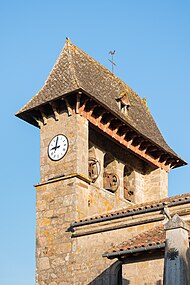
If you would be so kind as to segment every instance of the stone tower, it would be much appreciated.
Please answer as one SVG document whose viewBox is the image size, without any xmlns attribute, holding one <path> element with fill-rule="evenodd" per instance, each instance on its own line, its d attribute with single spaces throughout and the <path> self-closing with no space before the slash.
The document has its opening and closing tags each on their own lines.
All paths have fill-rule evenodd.
<svg viewBox="0 0 190 285">
<path fill-rule="evenodd" d="M 103 252 L 99 248 L 109 248 L 112 242 L 108 229 L 106 238 L 100 234 L 100 238 L 92 234 L 96 230 L 94 225 L 88 233 L 81 233 L 77 223 L 93 215 L 101 215 L 155 200 L 167 198 L 167 172 L 172 168 L 186 164 L 165 142 L 150 113 L 146 104 L 130 87 L 93 59 L 67 40 L 63 49 L 42 89 L 15 115 L 40 129 L 40 182 L 36 187 L 36 285 L 95 284 L 120 284 L 115 275 L 105 270 L 114 262 L 102 257 Z M 80 232 L 75 236 L 73 222 Z M 97 281 L 102 273 L 103 281 Z"/>
</svg>

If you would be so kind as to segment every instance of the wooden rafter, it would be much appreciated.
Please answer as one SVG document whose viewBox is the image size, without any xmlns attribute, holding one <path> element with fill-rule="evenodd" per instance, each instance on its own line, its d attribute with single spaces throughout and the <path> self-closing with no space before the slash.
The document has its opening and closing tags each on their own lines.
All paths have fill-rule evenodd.
<svg viewBox="0 0 190 285">
<path fill-rule="evenodd" d="M 87 102 L 90 100 L 88 97 L 86 97 L 83 102 L 80 106 L 78 110 L 78 113 L 81 115 L 83 115 Z"/>
<path fill-rule="evenodd" d="M 164 151 L 162 150 L 157 149 L 156 151 L 151 152 L 151 157 L 152 155 L 155 159 L 159 159 L 162 154 L 164 154 Z"/>
<path fill-rule="evenodd" d="M 124 132 L 124 134 L 120 136 L 120 139 L 119 141 L 122 145 L 123 143 L 125 140 L 125 138 L 126 134 Z"/>
<path fill-rule="evenodd" d="M 156 160 L 150 153 L 157 150 L 158 148 L 154 146 L 148 141 L 139 136 L 135 131 L 126 126 L 126 130 L 122 123 L 116 118 L 112 115 L 106 117 L 106 113 L 100 110 L 100 114 L 96 119 L 93 115 L 95 107 L 98 112 L 98 105 L 93 103 L 89 104 L 87 109 L 85 109 L 86 105 L 89 101 L 86 97 L 86 99 L 82 105 L 78 110 L 80 115 L 84 117 L 90 122 L 101 130 L 106 133 L 117 141 L 121 144 L 129 149 L 136 154 L 140 156 L 144 159 L 157 166 L 157 167 L 161 167 L 165 170 L 169 172 L 170 168 L 169 164 L 165 164 L 166 160 L 165 161 L 163 156 L 160 162 L 161 154 Z M 168 158 L 168 156 L 164 158 Z"/>
<path fill-rule="evenodd" d="M 167 165 L 171 165 L 174 161 L 175 163 L 175 159 L 172 157 L 171 157 L 167 159 L 165 163 Z"/>
<path fill-rule="evenodd" d="M 32 116 L 32 117 L 37 123 L 40 129 L 41 129 L 41 128 L 44 124 L 43 120 L 38 118 L 39 117 L 37 117 L 33 115 Z"/>
<path fill-rule="evenodd" d="M 70 116 L 74 113 L 79 114 L 87 119 L 88 121 L 114 139 L 122 145 L 130 150 L 145 160 L 157 166 L 162 168 L 167 171 L 176 166 L 179 162 L 176 157 L 172 157 L 162 149 L 155 145 L 136 131 L 116 117 L 105 108 L 98 103 L 81 92 L 78 92 L 75 97 L 71 97 L 62 98 L 67 108 L 68 114 Z M 42 108 L 38 109 L 39 113 L 32 116 L 33 118 L 38 124 L 40 128 L 47 123 L 47 111 Z M 56 102 L 49 103 L 52 108 L 55 120 L 59 120 L 58 106 Z"/>
<path fill-rule="evenodd" d="M 156 146 L 148 146 L 146 151 L 147 153 L 151 153 L 157 150 L 159 148 Z"/>
<path fill-rule="evenodd" d="M 126 135 L 126 140 L 128 141 L 132 141 L 137 137 L 137 133 L 132 130 L 130 131 L 128 131 Z"/>
<path fill-rule="evenodd" d="M 112 138 L 114 138 L 118 131 L 119 127 L 120 126 L 116 127 L 113 131 L 112 136 Z"/>
<path fill-rule="evenodd" d="M 173 160 L 173 162 L 171 162 L 170 167 L 170 168 L 174 168 L 175 166 L 179 161 L 178 159 L 176 160 L 177 159 Z"/>
<path fill-rule="evenodd" d="M 142 142 L 143 140 L 144 142 L 144 138 L 140 136 L 136 136 L 133 140 L 133 146 L 138 147 L 136 146 L 140 147 L 140 145 Z"/>
<path fill-rule="evenodd" d="M 146 150 L 148 147 L 149 146 L 151 145 L 150 142 L 149 142 L 145 140 L 140 144 L 139 149 L 143 151 L 147 151 Z"/>
<path fill-rule="evenodd" d="M 161 155 L 159 159 L 159 162 L 164 163 L 162 162 L 166 162 L 169 157 L 170 156 L 166 153 L 165 153 Z"/>
<path fill-rule="evenodd" d="M 99 126 L 97 125 L 101 122 L 103 115 L 103 114 L 100 114 L 98 118 L 96 120 L 96 126 Z"/>
</svg>

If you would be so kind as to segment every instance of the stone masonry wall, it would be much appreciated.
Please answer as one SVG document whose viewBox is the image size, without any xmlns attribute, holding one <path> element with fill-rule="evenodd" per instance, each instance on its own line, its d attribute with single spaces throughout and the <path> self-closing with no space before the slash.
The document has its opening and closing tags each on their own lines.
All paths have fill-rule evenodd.
<svg viewBox="0 0 190 285">
<path fill-rule="evenodd" d="M 59 175 L 67 175 L 73 173 L 81 173 L 87 177 L 88 175 L 88 121 L 82 117 L 78 115 L 68 116 L 67 113 L 63 113 L 63 114 L 59 116 L 59 120 L 57 121 L 53 118 L 48 118 L 46 125 L 42 126 L 40 133 L 41 138 L 40 143 L 40 171 L 41 181 L 45 181 Z M 47 150 L 49 143 L 53 137 L 58 134 L 63 134 L 67 136 L 69 143 L 69 147 L 67 152 L 64 158 L 59 161 L 54 161 L 50 160 L 47 154 Z"/>
<path fill-rule="evenodd" d="M 150 255 L 145 254 L 144 255 L 144 256 L 140 258 L 136 258 L 137 260 L 133 259 L 133 262 L 130 262 L 130 259 L 125 261 L 127 263 L 122 265 L 122 272 L 123 280 L 124 284 L 129 285 L 127 284 L 134 285 L 163 285 L 164 258 L 162 253 L 156 256 L 157 255 L 149 254 Z"/>
<path fill-rule="evenodd" d="M 76 200 L 75 187 L 73 182 L 67 179 L 64 183 L 61 181 L 40 186 L 37 187 L 36 198 L 37 198 L 36 209 L 36 265 L 37 269 L 36 274 L 36 285 L 52 285 L 57 284 L 61 285 L 65 284 L 69 284 L 73 274 L 72 259 L 72 252 L 75 251 L 75 241 L 71 239 L 71 233 L 67 231 L 72 221 L 76 219 Z M 60 283 L 64 281 L 65 283 Z"/>
<path fill-rule="evenodd" d="M 127 207 L 130 203 L 123 199 L 121 192 L 122 190 L 122 183 L 116 193 L 112 193 L 102 188 L 101 179 L 95 183 L 90 183 L 88 179 L 88 131 L 88 121 L 78 115 L 69 116 L 64 112 L 56 122 L 54 118 L 47 118 L 47 124 L 41 127 L 41 158 L 40 162 L 41 174 L 41 182 L 36 187 L 36 262 L 37 269 L 36 274 L 36 285 L 71 285 L 99 284 L 111 285 L 110 273 L 115 260 L 111 261 L 102 257 L 103 253 L 117 243 L 132 237 L 152 227 L 155 223 L 145 224 L 141 224 L 135 226 L 126 228 L 77 237 L 72 237 L 72 230 L 70 226 L 73 222 L 90 216 L 104 213 Z M 95 138 L 90 131 L 90 137 L 93 142 L 99 140 L 100 146 L 95 150 L 103 159 L 102 151 L 107 152 L 113 151 L 114 157 L 118 159 L 114 164 L 118 170 L 117 175 L 121 175 L 126 161 L 135 168 L 135 176 L 133 177 L 138 190 L 144 189 L 144 182 L 142 178 L 143 172 L 147 165 L 139 159 L 121 149 L 112 142 L 108 146 L 106 140 L 94 133 Z M 65 157 L 59 161 L 51 161 L 48 157 L 47 150 L 50 140 L 56 135 L 61 133 L 67 136 L 69 143 L 69 148 Z M 147 180 L 148 182 L 154 179 L 153 175 L 152 178 Z M 55 177 L 65 175 L 61 178 Z M 124 156 L 124 163 L 121 161 Z"/>
<path fill-rule="evenodd" d="M 144 178 L 145 180 L 144 186 L 145 184 L 144 192 L 144 196 L 145 202 L 156 200 L 157 200 L 168 197 L 168 175 L 166 171 L 159 168 L 154 170 L 153 170 L 148 173 L 147 172 Z"/>
<path fill-rule="evenodd" d="M 94 184 L 100 188 L 102 188 L 103 184 L 103 173 L 104 169 L 103 167 L 104 163 L 105 155 L 111 154 L 115 160 L 113 163 L 115 166 L 114 172 L 119 176 L 120 180 L 120 184 L 116 194 L 120 199 L 125 199 L 124 186 L 135 195 L 132 198 L 131 202 L 136 203 L 141 203 L 150 201 L 157 200 L 164 198 L 168 196 L 168 175 L 166 171 L 162 169 L 153 167 L 129 152 L 128 150 L 124 149 L 101 134 L 90 128 L 89 131 L 89 139 L 90 143 L 89 148 L 94 148 L 94 154 L 99 161 L 101 166 L 101 171 L 100 175 L 97 180 Z M 125 166 L 130 170 L 129 174 L 125 176 Z"/>
<path fill-rule="evenodd" d="M 112 267 L 117 260 L 117 259 L 110 260 L 105 257 L 101 257 L 103 253 L 110 248 L 115 244 L 128 239 L 134 236 L 143 231 L 147 230 L 154 225 L 142 225 L 105 232 L 83 236 L 76 238 L 77 248 L 75 258 L 76 265 L 75 272 L 76 279 L 74 284 L 77 285 L 113 285 L 117 285 L 112 278 L 114 278 L 112 270 Z M 125 283 L 123 284 L 138 285 L 142 284 L 153 285 L 157 285 L 156 281 L 160 280 L 162 278 L 163 270 L 163 261 L 161 260 L 156 261 L 156 262 L 148 260 L 149 258 L 145 252 L 144 259 L 146 255 L 147 260 L 142 262 L 137 263 L 125 264 L 123 266 L 123 278 L 129 281 L 129 283 Z M 150 276 L 147 276 L 147 269 L 156 269 L 156 272 L 150 271 Z M 145 275 L 147 279 L 147 284 L 146 282 Z M 141 282 L 143 279 L 144 283 Z"/>
<path fill-rule="evenodd" d="M 120 199 L 117 194 L 113 193 L 102 188 L 101 189 L 97 187 L 94 185 L 89 185 L 86 183 L 82 181 L 77 181 L 76 184 L 77 206 L 78 219 L 82 219 L 87 217 L 90 216 L 108 212 L 123 208 L 125 208 L 130 204 L 127 201 Z"/>
<path fill-rule="evenodd" d="M 101 255 L 117 241 L 123 241 L 123 238 L 127 239 L 154 225 L 143 225 L 131 228 L 126 228 L 118 230 L 74 238 L 71 237 L 72 233 L 69 229 L 71 223 L 76 220 L 82 215 L 81 211 L 84 207 L 83 202 L 86 203 L 85 194 L 80 197 L 79 182 L 79 178 L 72 178 L 49 183 L 37 186 L 36 223 L 36 260 L 37 270 L 36 275 L 36 285 L 63 285 L 70 284 L 83 285 L 88 284 L 93 281 L 100 275 L 99 280 L 104 280 L 108 275 L 103 273 L 106 269 L 108 273 L 110 267 L 113 262 Z M 88 193 L 88 190 L 81 185 L 82 189 Z M 101 212 L 100 207 L 96 210 Z M 110 283 L 101 283 L 105 285 Z"/>
<path fill-rule="evenodd" d="M 91 186 L 81 178 L 77 178 L 76 175 L 80 175 L 88 180 L 88 121 L 78 115 L 69 116 L 65 113 L 60 116 L 58 122 L 53 118 L 48 118 L 47 124 L 41 127 L 41 157 L 40 161 L 41 179 L 40 185 L 36 186 L 36 228 L 36 285 L 43 285 L 49 284 L 53 285 L 74 284 L 76 276 L 75 272 L 76 262 L 77 240 L 71 238 L 71 232 L 67 232 L 72 222 L 78 219 L 86 217 L 88 215 L 96 214 L 123 207 L 127 205 L 126 201 L 122 201 L 114 194 L 98 188 L 94 185 Z M 66 135 L 69 141 L 69 148 L 65 157 L 59 161 L 51 161 L 48 157 L 47 149 L 50 141 L 56 134 L 62 134 Z M 63 179 L 55 178 L 61 175 L 64 175 Z"/>
</svg>

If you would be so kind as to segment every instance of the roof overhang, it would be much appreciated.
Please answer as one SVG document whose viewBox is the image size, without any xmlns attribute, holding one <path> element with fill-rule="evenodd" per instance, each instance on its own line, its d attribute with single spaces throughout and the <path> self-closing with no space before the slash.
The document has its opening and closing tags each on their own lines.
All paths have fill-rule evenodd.
<svg viewBox="0 0 190 285">
<path fill-rule="evenodd" d="M 163 169 L 168 172 L 171 169 L 188 164 L 173 153 L 169 152 L 154 142 L 149 138 L 145 136 L 129 124 L 128 124 L 120 117 L 107 107 L 93 98 L 81 89 L 77 89 L 67 94 L 62 95 L 54 100 L 45 103 L 32 109 L 23 112 L 19 112 L 15 115 L 20 118 L 37 127 L 40 127 L 46 123 L 48 117 L 53 115 L 56 120 L 60 114 L 62 108 L 66 108 L 68 115 L 78 114 L 84 117 L 95 127 L 105 134 L 124 148 L 130 151 L 150 164 Z"/>
<path fill-rule="evenodd" d="M 151 252 L 159 249 L 160 250 L 166 249 L 165 248 L 165 243 L 159 243 L 155 245 L 152 245 L 144 246 L 140 247 L 121 251 L 115 251 L 107 253 L 105 253 L 101 256 L 106 257 L 109 259 L 113 259 L 116 258 L 120 259 L 121 258 L 125 258 L 132 255 L 141 254 L 147 252 Z"/>
</svg>

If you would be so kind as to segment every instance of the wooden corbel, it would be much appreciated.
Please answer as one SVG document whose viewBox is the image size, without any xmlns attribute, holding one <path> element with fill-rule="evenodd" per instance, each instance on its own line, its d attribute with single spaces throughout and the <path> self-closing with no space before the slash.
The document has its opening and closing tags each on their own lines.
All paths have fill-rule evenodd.
<svg viewBox="0 0 190 285">
<path fill-rule="evenodd" d="M 46 114 L 45 114 L 43 109 L 41 108 L 39 108 L 39 110 L 41 114 L 43 120 L 43 124 L 46 125 L 47 123 L 47 119 Z"/>
<path fill-rule="evenodd" d="M 44 122 L 40 119 L 34 116 L 31 117 L 37 122 L 37 123 L 40 129 L 41 129 L 41 128 L 44 124 Z"/>
<path fill-rule="evenodd" d="M 76 114 L 79 114 L 80 103 L 82 92 L 78 92 L 77 96 L 76 97 L 76 105 L 75 110 Z"/>
<path fill-rule="evenodd" d="M 59 114 L 57 110 L 57 106 L 56 102 L 51 102 L 50 104 L 52 108 L 55 120 L 58 121 L 59 119 Z"/>
<path fill-rule="evenodd" d="M 73 113 L 72 107 L 71 106 L 67 98 L 64 98 L 67 108 L 68 112 L 68 114 L 70 117 Z"/>
</svg>

